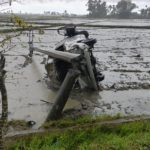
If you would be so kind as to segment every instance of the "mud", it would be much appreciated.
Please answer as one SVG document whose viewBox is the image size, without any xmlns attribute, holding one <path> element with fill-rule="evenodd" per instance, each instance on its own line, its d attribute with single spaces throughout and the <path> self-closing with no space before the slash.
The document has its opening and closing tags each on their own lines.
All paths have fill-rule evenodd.
<svg viewBox="0 0 150 150">
<path fill-rule="evenodd" d="M 150 107 L 150 50 L 150 30 L 130 29 L 111 29 L 89 28 L 83 28 L 89 31 L 91 37 L 96 38 L 98 42 L 95 47 L 94 54 L 96 56 L 98 64 L 97 66 L 105 75 L 105 80 L 100 85 L 102 91 L 94 92 L 88 90 L 82 91 L 73 91 L 64 110 L 64 116 L 71 116 L 73 117 L 78 115 L 91 114 L 98 115 L 105 114 L 114 115 L 119 113 L 123 115 L 150 115 L 149 107 Z M 49 111 L 51 108 L 58 91 L 51 88 L 49 78 L 47 78 L 45 67 L 47 56 L 37 53 L 33 57 L 32 61 L 27 57 L 28 53 L 28 39 L 27 32 L 24 32 L 21 36 L 13 39 L 8 46 L 13 48 L 9 49 L 7 47 L 1 48 L 1 50 L 5 49 L 7 77 L 6 80 L 6 84 L 8 93 L 9 105 L 9 120 L 17 119 L 36 122 L 34 128 L 38 128 L 45 120 Z M 57 34 L 55 30 L 45 30 L 45 34 L 40 36 L 36 30 L 35 33 L 34 46 L 47 50 L 54 48 L 56 43 L 64 38 Z M 131 24 L 138 24 L 140 23 L 136 21 Z M 147 24 L 147 21 L 143 23 L 143 25 Z M 128 20 L 127 24 L 131 23 Z M 84 20 L 79 22 L 86 22 Z M 0 39 L 5 35 L 3 34 Z"/>
</svg>

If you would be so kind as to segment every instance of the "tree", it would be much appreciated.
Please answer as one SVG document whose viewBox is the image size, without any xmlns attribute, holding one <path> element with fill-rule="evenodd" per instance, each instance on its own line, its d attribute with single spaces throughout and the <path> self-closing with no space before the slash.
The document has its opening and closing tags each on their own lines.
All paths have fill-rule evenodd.
<svg viewBox="0 0 150 150">
<path fill-rule="evenodd" d="M 93 0 L 89 0 L 87 4 L 88 5 L 88 9 L 87 9 L 89 12 L 89 16 L 94 17 L 96 12 L 96 8 L 95 1 Z"/>
<path fill-rule="evenodd" d="M 4 70 L 5 64 L 5 59 L 3 55 L 3 54 L 0 53 L 0 90 L 2 101 L 2 110 L 0 118 L 0 150 L 3 150 L 4 149 L 3 138 L 3 132 L 5 131 L 4 127 L 5 128 L 7 122 L 8 116 L 8 105 L 7 96 L 7 92 L 5 84 L 5 75 L 6 71 Z"/>
<path fill-rule="evenodd" d="M 109 16 L 112 17 L 116 17 L 117 11 L 116 5 L 109 5 L 108 9 L 109 11 Z"/>
<path fill-rule="evenodd" d="M 68 17 L 69 15 L 66 9 L 62 15 L 65 17 Z"/>
<path fill-rule="evenodd" d="M 145 5 L 145 9 L 141 9 L 141 17 L 144 18 L 149 19 L 150 17 L 150 7 L 146 6 Z"/>
<path fill-rule="evenodd" d="M 100 17 L 106 17 L 107 13 L 107 11 L 106 2 L 102 2 L 99 0 L 97 7 L 97 16 Z"/>
<path fill-rule="evenodd" d="M 138 7 L 136 5 L 134 2 L 133 4 L 131 0 L 122 0 L 120 1 L 119 1 L 116 7 L 117 9 L 118 16 L 121 18 L 130 18 L 131 15 L 133 10 Z"/>
<path fill-rule="evenodd" d="M 0 103 L 1 101 L 1 106 L 2 108 L 0 110 L 1 110 L 0 115 L 0 150 L 4 150 L 4 142 L 3 137 L 5 133 L 7 128 L 8 114 L 8 105 L 7 92 L 5 84 L 5 77 L 6 71 L 4 70 L 5 66 L 5 58 L 3 53 L 5 53 L 5 44 L 7 48 L 11 49 L 11 47 L 9 47 L 8 42 L 12 43 L 11 42 L 11 39 L 18 36 L 22 34 L 22 32 L 19 33 L 7 35 L 3 37 L 2 36 L 2 40 L 0 40 L 0 48 L 4 49 L 1 51 L 0 52 L 0 90 L 1 98 Z M 23 28 L 27 27 L 27 25 L 23 20 L 16 16 L 13 16 L 12 21 L 14 21 L 15 24 L 13 24 Z M 9 0 L 5 2 L 1 1 L 3 2 L 0 1 L 0 6 L 3 5 L 7 5 L 7 4 L 11 5 L 12 0 Z M 15 32 L 15 29 L 12 29 L 12 32 Z"/>
<path fill-rule="evenodd" d="M 103 3 L 101 0 L 88 0 L 87 6 L 88 6 L 89 15 L 90 17 L 94 17 L 103 18 L 107 16 L 107 8 L 105 0 Z"/>
</svg>

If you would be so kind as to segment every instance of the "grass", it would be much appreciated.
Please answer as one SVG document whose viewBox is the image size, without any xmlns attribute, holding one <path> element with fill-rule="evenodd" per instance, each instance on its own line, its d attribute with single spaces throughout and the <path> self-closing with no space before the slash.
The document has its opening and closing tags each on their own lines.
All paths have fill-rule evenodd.
<svg viewBox="0 0 150 150">
<path fill-rule="evenodd" d="M 15 130 L 19 131 L 20 130 L 25 130 L 29 129 L 29 127 L 26 121 L 22 120 L 12 120 L 7 123 L 7 127 L 11 127 Z"/>
<path fill-rule="evenodd" d="M 107 125 L 95 126 L 91 121 L 91 126 L 84 128 L 82 128 L 82 126 L 78 128 L 65 130 L 64 131 L 60 131 L 44 134 L 46 135 L 35 135 L 31 137 L 20 138 L 13 141 L 10 145 L 8 144 L 7 143 L 6 150 L 149 150 L 150 148 L 150 121 L 140 121 L 138 122 L 134 122 L 125 124 L 113 125 Z M 80 125 L 84 122 L 85 123 L 86 122 L 90 123 L 89 118 L 84 117 L 77 120 L 79 122 L 74 121 L 76 125 Z M 63 124 L 63 128 L 68 126 Z M 69 124 L 69 126 L 75 125 L 73 124 Z"/>
<path fill-rule="evenodd" d="M 118 114 L 114 116 L 105 115 L 101 116 L 95 116 L 95 117 L 88 115 L 83 117 L 69 118 L 65 118 L 61 120 L 55 121 L 51 121 L 44 124 L 43 124 L 42 128 L 48 129 L 51 128 L 64 128 L 69 127 L 82 125 L 90 123 L 94 123 L 102 121 L 109 121 L 117 119 L 119 119 L 122 117 L 120 116 L 122 115 Z"/>
</svg>

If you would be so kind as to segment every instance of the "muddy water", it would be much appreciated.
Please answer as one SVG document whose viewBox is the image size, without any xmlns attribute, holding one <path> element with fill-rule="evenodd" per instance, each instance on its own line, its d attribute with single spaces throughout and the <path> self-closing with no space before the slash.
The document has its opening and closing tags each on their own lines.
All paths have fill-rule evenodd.
<svg viewBox="0 0 150 150">
<path fill-rule="evenodd" d="M 150 107 L 150 72 L 150 45 L 149 41 L 150 37 L 150 30 L 113 29 L 114 30 L 106 29 L 100 29 L 86 28 L 89 30 L 91 37 L 96 38 L 98 41 L 95 48 L 94 55 L 96 56 L 98 63 L 98 68 L 105 74 L 106 78 L 100 85 L 103 90 L 98 92 L 86 91 L 73 91 L 65 108 L 65 114 L 72 116 L 86 114 L 109 114 L 114 115 L 118 113 L 125 115 L 139 115 L 143 114 L 150 115 L 149 107 Z M 41 54 L 35 53 L 35 54 L 31 63 L 27 63 L 26 58 L 28 51 L 28 39 L 27 34 L 24 34 L 17 38 L 13 39 L 9 46 L 13 48 L 6 53 L 6 58 L 7 62 L 6 64 L 7 76 L 6 80 L 9 102 L 9 120 L 14 119 L 20 119 L 29 121 L 33 120 L 37 123 L 35 128 L 39 127 L 43 123 L 46 118 L 47 114 L 51 108 L 57 94 L 57 90 L 50 89 L 47 83 L 49 83 L 44 66 L 45 61 L 47 57 Z M 40 35 L 36 32 L 34 41 L 36 46 L 46 50 L 53 49 L 56 43 L 64 38 L 56 34 L 56 31 L 45 31 L 45 35 Z"/>
<path fill-rule="evenodd" d="M 141 19 L 143 20 L 137 19 L 132 19 L 132 21 L 129 19 L 124 19 L 120 20 L 116 19 L 88 19 L 84 18 L 86 19 L 72 18 L 62 18 L 64 19 L 52 20 L 36 20 L 33 22 L 39 22 L 40 24 L 40 22 L 44 23 L 42 22 L 49 23 L 62 23 L 71 24 L 69 23 L 78 24 L 83 24 L 98 25 L 121 25 L 126 26 L 124 25 L 131 26 L 149 26 L 150 22 L 150 20 L 148 19 Z"/>
<path fill-rule="evenodd" d="M 149 90 L 130 90 L 126 91 L 117 91 L 119 92 L 106 91 L 102 92 L 99 94 L 101 98 L 98 99 L 99 106 L 95 106 L 94 113 L 99 115 L 100 114 L 106 114 L 113 115 L 119 113 L 123 115 L 150 115 L 150 94 Z"/>
<path fill-rule="evenodd" d="M 8 70 L 6 82 L 8 92 L 9 106 L 9 119 L 21 119 L 29 121 L 32 120 L 36 122 L 37 123 L 37 127 L 43 123 L 41 122 L 44 122 L 51 107 L 54 102 L 57 92 L 56 90 L 50 90 L 45 82 L 45 77 L 44 73 L 46 73 L 43 65 L 39 63 L 42 62 L 38 56 L 36 57 L 38 58 L 33 58 L 32 63 L 27 66 L 22 68 L 25 59 L 22 57 L 19 58 L 15 57 L 14 59 L 20 62 L 20 64 L 13 66 L 11 66 L 12 70 L 6 69 L 7 70 Z M 79 103 L 72 99 L 71 98 L 68 104 L 67 104 L 65 109 L 68 109 L 77 106 L 78 104 Z M 14 64 L 14 60 L 10 63 Z"/>
</svg>

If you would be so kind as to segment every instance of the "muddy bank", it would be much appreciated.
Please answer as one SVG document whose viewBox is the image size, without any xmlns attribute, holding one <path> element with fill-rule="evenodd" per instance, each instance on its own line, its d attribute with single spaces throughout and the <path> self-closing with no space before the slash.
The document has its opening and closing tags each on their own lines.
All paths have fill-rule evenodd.
<svg viewBox="0 0 150 150">
<path fill-rule="evenodd" d="M 114 117 L 114 119 L 112 118 L 107 118 L 103 119 L 97 118 L 89 119 L 89 120 L 85 118 L 85 120 L 81 120 L 78 122 L 77 120 L 64 120 L 63 124 L 58 121 L 56 127 L 54 122 L 52 122 L 37 130 L 25 130 L 8 133 L 4 138 L 11 141 L 15 139 L 15 140 L 17 139 L 31 137 L 33 136 L 34 137 L 38 135 L 44 136 L 50 133 L 54 133 L 61 132 L 61 133 L 69 130 L 77 130 L 79 127 L 83 129 L 92 127 L 101 126 L 118 126 L 122 124 L 132 123 L 137 122 L 141 122 L 148 121 L 150 120 L 150 116 L 140 116 L 136 117 L 129 117 L 123 118 L 123 117 L 118 118 L 118 119 Z M 66 123 L 64 122 L 66 121 Z"/>
</svg>

